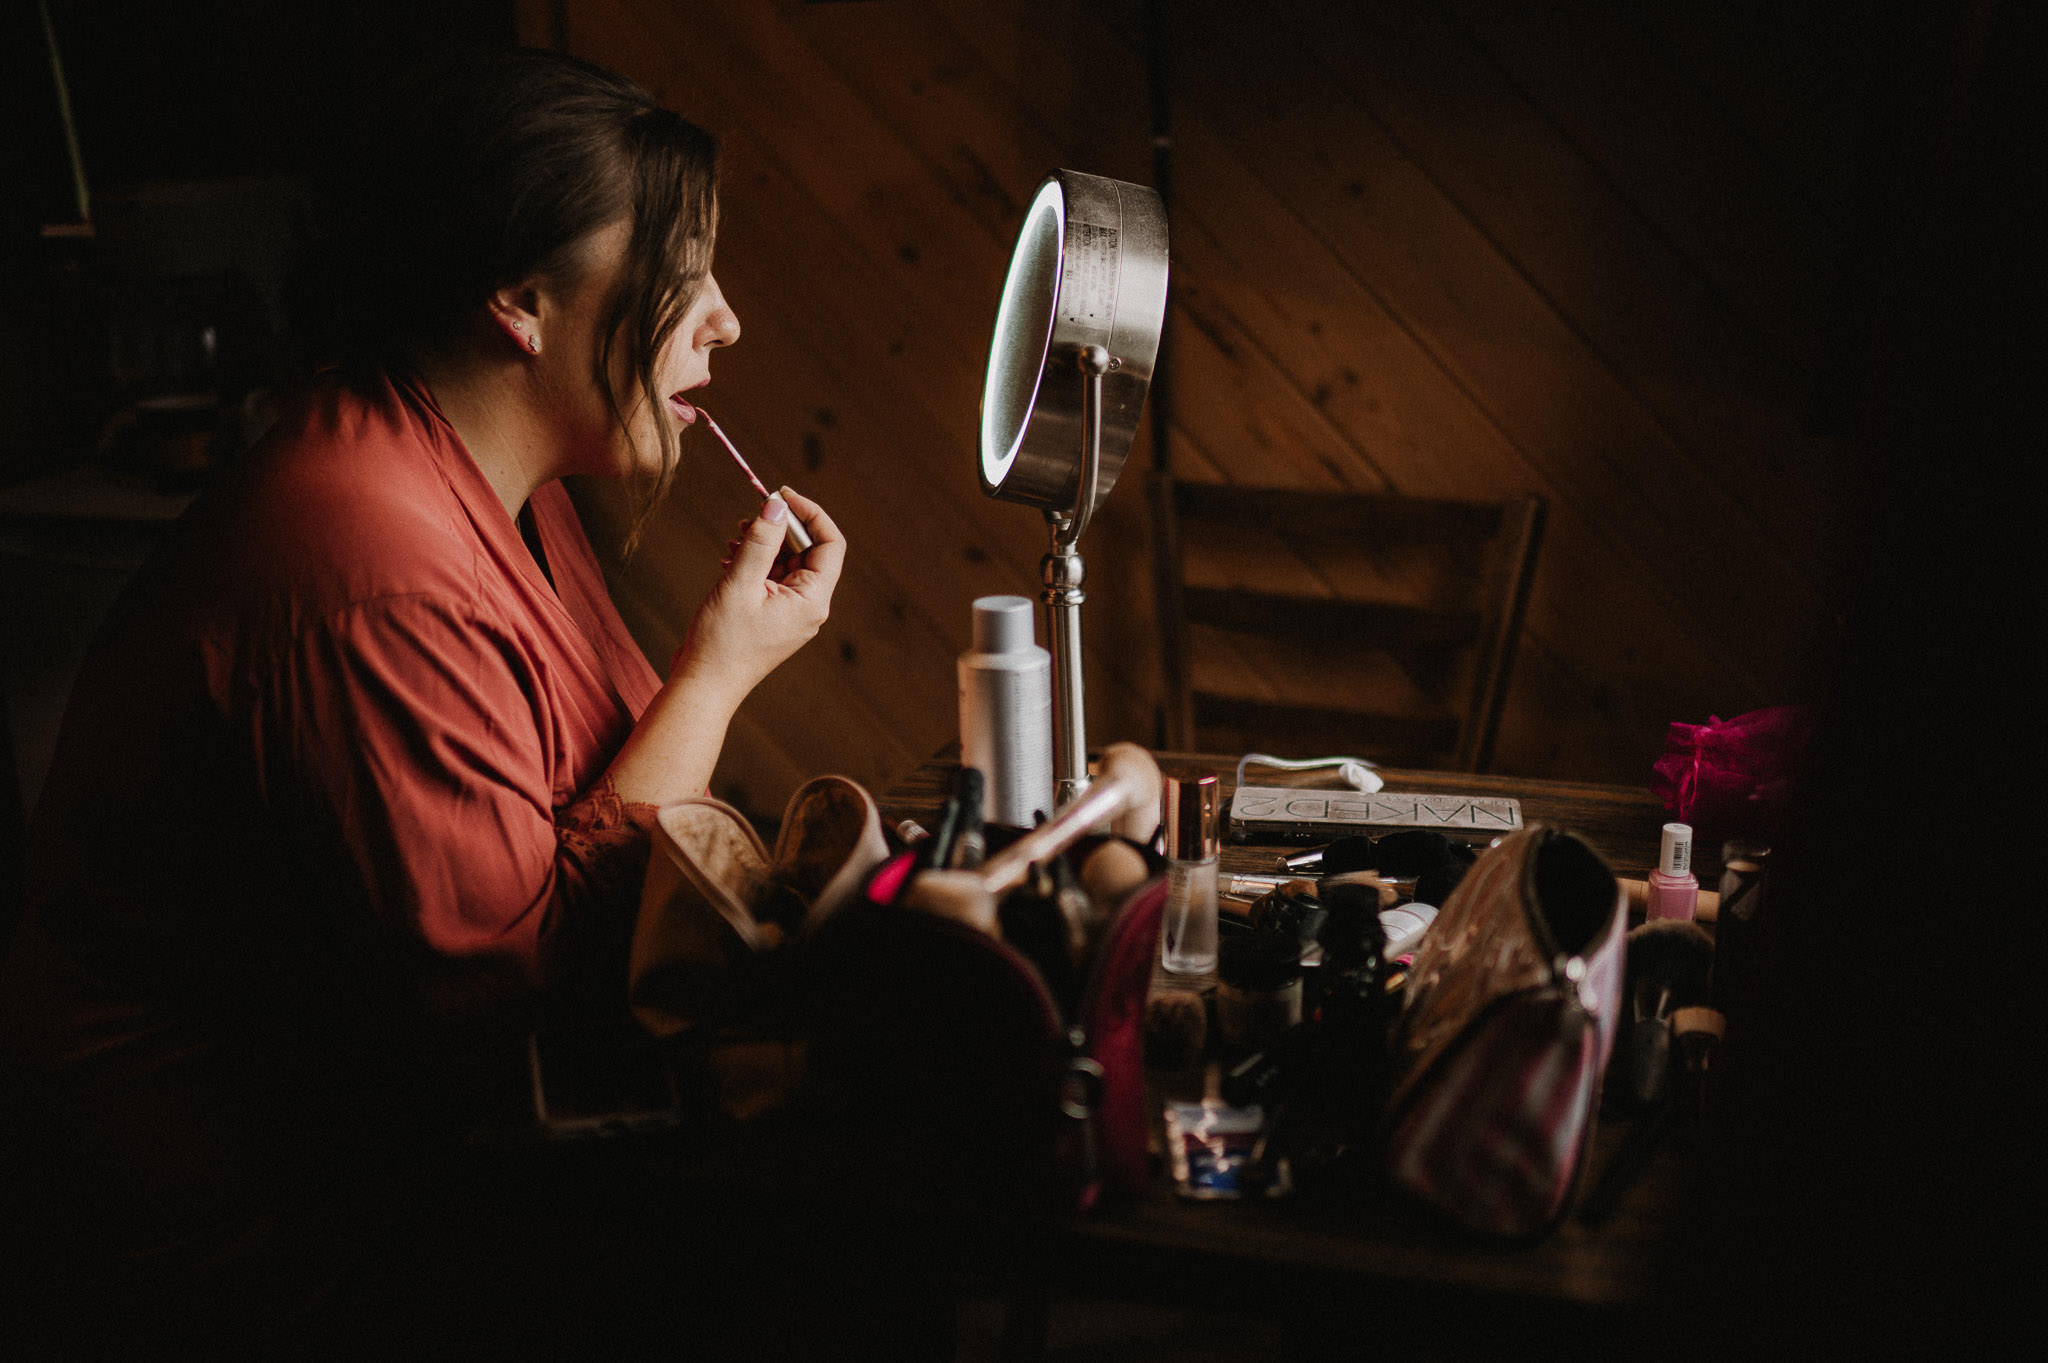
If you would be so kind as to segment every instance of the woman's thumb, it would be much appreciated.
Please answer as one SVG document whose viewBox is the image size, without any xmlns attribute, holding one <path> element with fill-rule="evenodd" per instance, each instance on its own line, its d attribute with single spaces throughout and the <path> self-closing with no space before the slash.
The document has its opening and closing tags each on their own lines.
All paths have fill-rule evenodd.
<svg viewBox="0 0 2048 1363">
<path fill-rule="evenodd" d="M 766 579 L 783 544 L 790 509 L 779 495 L 771 495 L 760 512 L 750 523 L 737 553 L 734 557 L 732 570 L 735 575 L 750 579 Z"/>
</svg>

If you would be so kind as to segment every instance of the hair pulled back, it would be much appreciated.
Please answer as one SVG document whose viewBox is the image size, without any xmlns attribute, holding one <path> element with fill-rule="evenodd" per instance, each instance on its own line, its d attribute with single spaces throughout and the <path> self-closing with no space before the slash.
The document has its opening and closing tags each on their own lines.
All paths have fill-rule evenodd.
<svg viewBox="0 0 2048 1363">
<path fill-rule="evenodd" d="M 621 286 L 610 302 L 591 364 L 621 428 L 628 431 L 631 406 L 665 397 L 655 391 L 654 363 L 709 273 L 716 228 L 716 141 L 630 81 L 575 58 L 527 49 L 462 49 L 387 85 L 359 127 L 354 154 L 335 190 L 336 231 L 327 265 L 331 350 L 347 365 L 387 366 L 454 343 L 497 289 L 537 276 L 571 285 L 584 266 L 581 249 L 592 232 L 625 217 L 632 231 Z M 633 532 L 672 477 L 678 455 L 676 432 L 659 421 L 663 449 Z M 621 394 L 610 381 L 614 354 L 622 345 L 637 390 Z"/>
</svg>

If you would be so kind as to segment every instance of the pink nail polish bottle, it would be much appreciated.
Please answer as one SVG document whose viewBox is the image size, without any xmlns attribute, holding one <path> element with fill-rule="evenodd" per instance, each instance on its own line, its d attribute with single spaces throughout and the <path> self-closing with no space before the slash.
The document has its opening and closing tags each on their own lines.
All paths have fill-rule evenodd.
<svg viewBox="0 0 2048 1363">
<path fill-rule="evenodd" d="M 1668 823 L 1662 826 L 1658 867 L 1649 874 L 1646 917 L 1651 920 L 1666 919 L 1692 920 L 1696 914 L 1698 883 L 1691 869 L 1693 831 L 1690 826 L 1680 823 Z"/>
</svg>

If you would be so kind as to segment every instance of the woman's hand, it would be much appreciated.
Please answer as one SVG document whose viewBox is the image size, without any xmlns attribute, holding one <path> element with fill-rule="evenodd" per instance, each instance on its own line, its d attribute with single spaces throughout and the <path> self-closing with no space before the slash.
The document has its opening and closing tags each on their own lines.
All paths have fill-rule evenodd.
<svg viewBox="0 0 2048 1363">
<path fill-rule="evenodd" d="M 735 707 L 758 683 L 818 632 L 827 618 L 845 554 L 845 539 L 820 505 L 784 487 L 780 506 L 771 498 L 760 515 L 743 524 L 741 535 L 731 546 L 724 573 L 700 607 L 677 657 L 670 681 L 723 691 Z M 812 547 L 800 556 L 784 555 L 786 516 L 796 514 L 812 537 Z"/>
<path fill-rule="evenodd" d="M 734 711 L 759 682 L 814 635 L 826 619 L 845 553 L 844 539 L 822 507 L 784 487 L 785 512 L 799 516 L 813 539 L 812 547 L 780 573 L 776 567 L 785 538 L 786 519 L 767 520 L 773 502 L 743 527 L 723 574 L 697 612 L 664 686 L 646 708 L 609 769 L 616 791 L 628 804 L 666 805 L 706 790 Z"/>
</svg>

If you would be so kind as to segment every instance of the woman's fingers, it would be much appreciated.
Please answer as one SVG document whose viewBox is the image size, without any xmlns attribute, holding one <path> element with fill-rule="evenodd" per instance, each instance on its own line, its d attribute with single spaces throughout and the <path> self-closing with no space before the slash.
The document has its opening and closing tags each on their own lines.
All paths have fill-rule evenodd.
<svg viewBox="0 0 2048 1363">
<path fill-rule="evenodd" d="M 708 675 L 743 694 L 817 633 L 826 620 L 845 551 L 844 538 L 819 504 L 787 490 L 764 505 L 760 515 L 742 524 L 742 535 L 731 544 L 721 577 L 696 614 L 673 672 Z M 786 532 L 791 514 L 800 517 L 812 536 L 812 548 L 798 556 L 786 551 Z"/>
<path fill-rule="evenodd" d="M 788 506 L 772 498 L 762 506 L 762 513 L 747 523 L 731 560 L 731 571 L 743 580 L 765 580 L 784 541 L 787 519 L 791 512 Z"/>
<path fill-rule="evenodd" d="M 844 539 L 836 524 L 820 504 L 786 485 L 777 490 L 787 503 L 793 508 L 816 543 L 838 543 L 843 553 Z"/>
<path fill-rule="evenodd" d="M 814 544 L 800 559 L 801 567 L 788 575 L 787 585 L 808 595 L 821 592 L 828 601 L 842 569 L 846 548 L 844 537 L 829 515 L 820 504 L 785 486 L 778 490 L 810 534 Z"/>
</svg>

